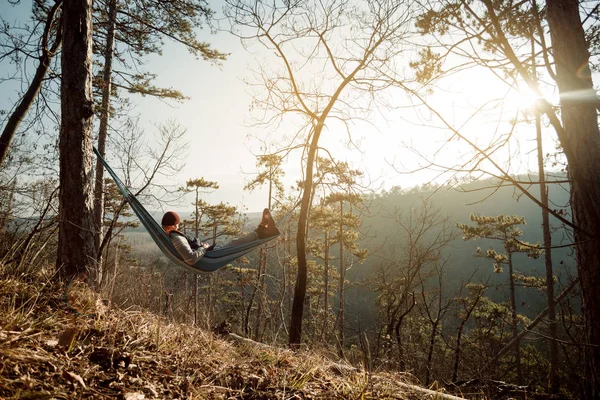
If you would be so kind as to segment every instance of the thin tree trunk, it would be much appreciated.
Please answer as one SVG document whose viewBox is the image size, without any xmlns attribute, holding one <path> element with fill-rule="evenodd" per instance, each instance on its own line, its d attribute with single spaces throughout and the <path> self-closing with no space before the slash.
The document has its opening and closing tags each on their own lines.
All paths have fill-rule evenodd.
<svg viewBox="0 0 600 400">
<path fill-rule="evenodd" d="M 256 326 L 256 340 L 260 342 L 265 329 L 266 329 L 267 320 L 266 317 L 263 331 L 260 330 L 260 321 L 263 313 L 266 308 L 267 297 L 266 296 L 266 282 L 268 263 L 268 256 L 267 249 L 264 245 L 260 250 L 259 255 L 259 267 L 260 272 L 258 285 L 259 285 L 258 301 Z M 271 209 L 273 190 L 273 177 L 274 171 L 271 165 L 269 167 L 269 180 L 268 203 L 267 208 Z"/>
<path fill-rule="evenodd" d="M 399 371 L 405 371 L 405 364 L 403 347 L 403 343 L 401 335 L 401 328 L 403 320 L 405 314 L 398 319 L 394 329 L 395 336 L 398 348 L 398 365 Z"/>
<path fill-rule="evenodd" d="M 558 393 L 560 385 L 558 373 L 558 349 L 557 336 L 556 313 L 554 303 L 554 280 L 551 245 L 552 247 L 548 207 L 548 193 L 545 181 L 545 175 L 543 159 L 543 151 L 542 144 L 540 115 L 536 114 L 535 120 L 536 124 L 538 155 L 538 166 L 540 185 L 540 200 L 543 205 L 542 212 L 543 243 L 546 274 L 546 289 L 547 297 L 550 340 L 550 365 L 549 390 L 552 395 Z"/>
<path fill-rule="evenodd" d="M 63 42 L 61 96 L 61 122 L 59 142 L 60 166 L 59 225 L 57 265 L 60 270 L 60 275 L 66 278 L 71 278 L 95 268 L 96 255 L 94 237 L 93 204 L 92 141 L 93 119 L 92 70 L 92 0 L 65 0 L 62 14 Z"/>
<path fill-rule="evenodd" d="M 512 251 L 507 251 L 508 258 L 509 274 L 510 301 L 511 311 L 511 324 L 512 334 L 513 340 L 517 339 L 517 342 L 515 346 L 515 366 L 517 374 L 517 383 L 522 386 L 523 383 L 523 378 L 522 373 L 521 362 L 520 345 L 518 341 L 518 320 L 516 308 L 516 300 L 515 287 L 513 266 L 512 259 Z"/>
<path fill-rule="evenodd" d="M 244 321 L 244 333 L 246 337 L 249 337 L 250 331 L 250 323 L 249 321 L 252 307 L 253 307 L 255 297 L 258 289 L 257 290 L 258 285 L 258 281 L 261 271 L 260 272 L 261 266 L 259 261 L 259 265 L 257 273 L 258 274 L 257 278 L 257 282 L 254 286 L 246 309 Z"/>
<path fill-rule="evenodd" d="M 39 59 L 39 63 L 32 81 L 24 95 L 12 114 L 10 116 L 0 136 L 0 166 L 4 162 L 10 146 L 18 128 L 34 101 L 42 87 L 43 81 L 49 68 L 50 62 L 60 47 L 62 40 L 62 27 L 56 28 L 57 36 L 51 48 L 48 48 L 49 37 L 52 29 L 52 24 L 58 11 L 62 4 L 62 0 L 57 0 L 49 12 L 46 20 L 45 27 L 42 39 L 42 53 Z"/>
<path fill-rule="evenodd" d="M 413 292 L 410 306 L 408 306 L 408 297 L 405 297 L 402 302 L 406 304 L 406 310 L 399 316 L 397 321 L 394 327 L 394 332 L 396 340 L 398 347 L 398 362 L 399 370 L 404 372 L 406 363 L 404 357 L 403 343 L 401 335 L 401 329 L 403 320 L 412 310 L 416 303 L 415 297 Z"/>
<path fill-rule="evenodd" d="M 104 63 L 102 97 L 98 141 L 97 150 L 104 159 L 106 150 L 106 142 L 108 134 L 108 123 L 110 112 L 110 102 L 112 79 L 112 65 L 114 42 L 116 7 L 116 0 L 110 0 L 108 6 L 108 23 L 106 45 L 104 55 Z M 103 267 L 102 262 L 102 251 L 99 251 L 103 238 L 104 206 L 104 169 L 99 158 L 97 158 L 95 172 L 94 203 L 94 222 L 96 229 L 94 238 L 97 251 L 97 275 L 95 278 L 99 286 L 102 280 Z"/>
<path fill-rule="evenodd" d="M 468 319 L 466 318 L 462 320 L 457 333 L 456 346 L 454 362 L 453 372 L 452 379 L 452 383 L 457 381 L 458 372 L 460 361 L 460 354 L 462 342 L 462 335 L 464 327 Z"/>
<path fill-rule="evenodd" d="M 431 377 L 431 369 L 434 347 L 435 343 L 435 339 L 437 335 L 437 328 L 440 320 L 438 315 L 438 319 L 434 322 L 430 336 L 427 360 L 426 367 L 426 371 L 425 386 L 429 385 Z"/>
<path fill-rule="evenodd" d="M 548 389 L 551 394 L 557 394 L 559 390 L 558 362 L 558 348 L 557 335 L 556 314 L 554 304 L 554 282 L 552 258 L 550 225 L 548 207 L 548 193 L 546 184 L 544 162 L 542 134 L 540 113 L 536 111 L 535 118 L 536 134 L 538 165 L 538 173 L 540 184 L 540 201 L 542 205 L 542 221 L 543 237 L 544 255 L 546 274 L 546 288 L 548 309 L 549 331 L 551 339 L 550 344 L 550 364 Z M 531 48 L 534 79 L 538 80 L 535 59 L 535 41 L 532 36 L 531 41 Z M 537 3 L 532 5 L 537 8 Z"/>
<path fill-rule="evenodd" d="M 548 313 L 548 307 L 543 312 L 538 315 L 528 326 L 524 327 L 523 331 L 519 333 L 518 337 L 512 340 L 506 345 L 495 355 L 493 359 L 488 362 L 485 366 L 480 369 L 480 373 L 487 370 L 492 366 L 495 366 L 500 358 L 503 356 L 515 346 L 520 340 L 522 338 L 540 323 Z M 579 282 L 581 278 L 577 278 L 570 283 L 561 293 L 555 300 L 555 307 Z"/>
<path fill-rule="evenodd" d="M 476 298 L 473 303 L 470 307 L 465 317 L 462 321 L 458 329 L 455 355 L 454 366 L 453 371 L 452 382 L 456 382 L 457 380 L 459 366 L 460 360 L 461 343 L 463 330 L 472 313 L 483 294 L 484 293 L 480 293 Z"/>
<path fill-rule="evenodd" d="M 193 275 L 193 295 L 192 293 L 193 304 L 194 326 L 198 326 L 198 297 L 199 275 Z M 195 200 L 194 207 L 195 205 L 194 222 L 194 234 L 197 239 L 199 236 L 199 202 L 199 189 L 197 186 L 195 189 Z M 213 234 L 213 244 L 215 239 Z M 187 284 L 186 286 L 186 294 L 187 292 Z M 187 278 L 185 282 L 187 283 Z"/>
<path fill-rule="evenodd" d="M 254 336 L 256 341 L 260 341 L 260 327 L 261 319 L 263 311 L 264 293 L 264 282 L 266 270 L 265 257 L 265 250 L 262 246 L 259 252 L 259 266 L 258 279 L 256 289 L 258 297 L 257 300 L 257 308 L 255 324 L 255 331 Z"/>
<path fill-rule="evenodd" d="M 328 315 L 328 294 L 329 276 L 328 272 L 329 266 L 329 235 L 326 229 L 324 237 L 324 299 L 324 306 L 323 308 L 324 312 L 324 316 L 322 328 L 320 337 L 323 342 L 325 339 L 325 334 L 327 329 Z"/>
<path fill-rule="evenodd" d="M 340 215 L 339 238 L 340 242 L 339 269 L 340 276 L 339 285 L 339 300 L 338 323 L 338 342 L 339 346 L 338 353 L 342 358 L 345 338 L 344 335 L 344 312 L 345 300 L 344 296 L 345 282 L 345 270 L 343 252 L 344 252 L 343 237 L 343 202 L 340 200 Z"/>
<path fill-rule="evenodd" d="M 288 337 L 289 333 L 286 323 L 286 311 L 290 309 L 289 298 L 290 289 L 287 285 L 291 278 L 288 277 L 290 267 L 291 251 L 291 243 L 290 239 L 291 235 L 291 229 L 290 224 L 288 224 L 284 238 L 284 244 L 285 254 L 281 271 L 281 289 L 279 301 L 279 309 L 281 321 L 276 336 L 277 336 L 282 325 Z"/>
</svg>

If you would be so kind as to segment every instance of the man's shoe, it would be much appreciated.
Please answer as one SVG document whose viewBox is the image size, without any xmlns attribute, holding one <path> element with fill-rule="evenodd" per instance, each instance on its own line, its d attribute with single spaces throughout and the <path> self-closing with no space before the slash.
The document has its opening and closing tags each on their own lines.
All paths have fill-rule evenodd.
<svg viewBox="0 0 600 400">
<path fill-rule="evenodd" d="M 260 225 L 254 230 L 257 234 L 259 239 L 263 239 L 274 236 L 275 236 L 281 233 L 280 232 L 276 227 L 265 227 L 261 225 Z"/>
<path fill-rule="evenodd" d="M 278 235 L 281 232 L 276 228 L 275 223 L 270 212 L 268 208 L 265 208 L 263 211 L 262 219 L 259 225 L 255 231 L 260 239 L 262 239 Z"/>
</svg>

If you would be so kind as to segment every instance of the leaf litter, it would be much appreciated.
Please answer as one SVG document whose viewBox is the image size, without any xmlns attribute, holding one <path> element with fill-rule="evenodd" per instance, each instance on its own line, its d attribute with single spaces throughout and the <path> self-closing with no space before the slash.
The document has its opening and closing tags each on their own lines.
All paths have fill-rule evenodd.
<svg viewBox="0 0 600 400">
<path fill-rule="evenodd" d="M 0 399 L 121 399 L 128 400 L 151 399 L 425 399 L 433 398 L 406 385 L 416 383 L 410 375 L 385 373 L 371 374 L 357 368 L 331 360 L 315 351 L 301 350 L 295 352 L 282 348 L 237 343 L 219 335 L 183 324 L 171 323 L 167 319 L 145 311 L 110 308 L 103 303 L 96 294 L 82 285 L 70 290 L 67 303 L 64 295 L 65 285 L 57 282 L 44 284 L 0 276 Z M 75 313 L 72 304 L 78 305 Z"/>
</svg>

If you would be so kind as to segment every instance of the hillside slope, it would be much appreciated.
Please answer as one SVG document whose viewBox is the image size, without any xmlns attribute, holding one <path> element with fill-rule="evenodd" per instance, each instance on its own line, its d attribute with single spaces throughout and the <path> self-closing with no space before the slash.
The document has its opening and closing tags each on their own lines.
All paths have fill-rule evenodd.
<svg viewBox="0 0 600 400">
<path fill-rule="evenodd" d="M 21 278 L 0 277 L 0 398 L 37 399 L 121 399 L 134 400 L 151 398 L 232 399 L 430 399 L 436 393 L 412 385 L 410 375 L 379 373 L 369 374 L 362 370 L 334 362 L 321 355 L 306 350 L 295 352 L 289 350 L 234 342 L 213 333 L 178 324 L 172 324 L 158 316 L 141 311 L 112 309 L 104 304 L 83 284 L 64 285 L 52 282 L 50 278 L 36 277 L 29 282 Z M 437 398 L 456 398 L 447 394 Z"/>
</svg>

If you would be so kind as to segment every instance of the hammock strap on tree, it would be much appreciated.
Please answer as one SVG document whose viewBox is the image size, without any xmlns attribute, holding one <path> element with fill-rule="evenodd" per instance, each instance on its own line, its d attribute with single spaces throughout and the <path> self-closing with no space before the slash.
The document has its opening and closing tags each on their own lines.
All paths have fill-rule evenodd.
<svg viewBox="0 0 600 400">
<path fill-rule="evenodd" d="M 192 265 L 187 264 L 181 257 L 173 245 L 168 235 L 119 178 L 94 146 L 94 152 L 101 162 L 106 170 L 112 178 L 125 199 L 129 202 L 130 206 L 161 251 L 173 262 L 191 272 L 196 274 L 212 272 L 221 268 L 254 249 L 276 238 L 278 235 L 242 244 L 209 251 L 198 261 Z"/>
</svg>

